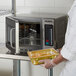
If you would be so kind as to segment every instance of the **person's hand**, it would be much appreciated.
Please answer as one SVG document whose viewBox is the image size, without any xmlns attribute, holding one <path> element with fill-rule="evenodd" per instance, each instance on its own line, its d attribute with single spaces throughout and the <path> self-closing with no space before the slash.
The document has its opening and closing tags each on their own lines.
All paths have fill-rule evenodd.
<svg viewBox="0 0 76 76">
<path fill-rule="evenodd" d="M 41 64 L 41 66 L 46 67 L 44 68 L 49 69 L 55 66 L 56 64 L 52 61 L 54 60 L 46 59 L 44 60 L 40 60 L 39 62 L 44 64 Z"/>
</svg>

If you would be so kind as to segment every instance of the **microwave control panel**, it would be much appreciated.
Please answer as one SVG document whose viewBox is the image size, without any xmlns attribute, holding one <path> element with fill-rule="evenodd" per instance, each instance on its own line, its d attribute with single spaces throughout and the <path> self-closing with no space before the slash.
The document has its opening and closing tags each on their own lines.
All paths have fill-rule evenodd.
<svg viewBox="0 0 76 76">
<path fill-rule="evenodd" d="M 44 41 L 46 47 L 47 46 L 53 46 L 53 29 L 54 23 L 54 19 L 45 19 L 44 22 L 44 27 L 45 33 L 44 31 L 45 36 L 44 34 L 45 38 L 45 43 Z"/>
<path fill-rule="evenodd" d="M 45 45 L 48 46 L 53 46 L 53 25 L 45 24 Z"/>
</svg>

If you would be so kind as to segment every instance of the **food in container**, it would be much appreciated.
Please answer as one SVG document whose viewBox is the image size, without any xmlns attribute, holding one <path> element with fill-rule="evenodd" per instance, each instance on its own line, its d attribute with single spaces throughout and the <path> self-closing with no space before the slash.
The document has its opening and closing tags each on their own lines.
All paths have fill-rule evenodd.
<svg viewBox="0 0 76 76">
<path fill-rule="evenodd" d="M 29 57 L 30 57 L 32 64 L 36 65 L 41 64 L 43 64 L 39 62 L 39 60 L 48 59 L 53 59 L 60 54 L 54 49 L 52 48 L 49 49 L 46 49 L 33 51 L 29 51 L 27 52 Z"/>
</svg>

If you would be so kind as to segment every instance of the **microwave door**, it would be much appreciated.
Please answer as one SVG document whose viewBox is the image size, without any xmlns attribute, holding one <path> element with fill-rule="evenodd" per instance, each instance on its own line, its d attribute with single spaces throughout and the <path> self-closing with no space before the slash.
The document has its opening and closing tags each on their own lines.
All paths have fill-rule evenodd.
<svg viewBox="0 0 76 76">
<path fill-rule="evenodd" d="M 11 17 L 6 17 L 6 47 L 11 50 L 11 53 L 16 54 L 14 53 L 19 53 L 19 25 L 18 21 L 14 19 Z"/>
</svg>

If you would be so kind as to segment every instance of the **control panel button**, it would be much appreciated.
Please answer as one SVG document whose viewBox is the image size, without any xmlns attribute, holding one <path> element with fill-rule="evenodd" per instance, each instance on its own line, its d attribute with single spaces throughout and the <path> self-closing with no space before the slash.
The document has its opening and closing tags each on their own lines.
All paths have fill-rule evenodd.
<svg viewBox="0 0 76 76">
<path fill-rule="evenodd" d="M 46 42 L 49 42 L 49 40 L 46 40 Z"/>
<path fill-rule="evenodd" d="M 49 45 L 48 41 L 47 43 L 46 41 L 46 45 Z"/>
</svg>

